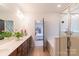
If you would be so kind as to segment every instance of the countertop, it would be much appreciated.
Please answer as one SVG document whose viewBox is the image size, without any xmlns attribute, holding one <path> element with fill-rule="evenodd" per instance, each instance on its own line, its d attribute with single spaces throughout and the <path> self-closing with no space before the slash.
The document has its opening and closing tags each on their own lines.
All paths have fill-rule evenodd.
<svg viewBox="0 0 79 59">
<path fill-rule="evenodd" d="M 32 35 L 29 35 L 25 36 L 19 39 L 21 40 L 17 41 L 15 37 L 12 37 L 8 39 L 0 40 L 0 56 L 8 56 L 17 48 L 26 40 Z"/>
</svg>

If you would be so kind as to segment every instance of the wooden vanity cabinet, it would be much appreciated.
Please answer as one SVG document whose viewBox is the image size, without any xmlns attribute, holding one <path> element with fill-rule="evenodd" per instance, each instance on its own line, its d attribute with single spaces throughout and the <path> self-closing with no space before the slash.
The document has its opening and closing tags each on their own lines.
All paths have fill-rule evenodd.
<svg viewBox="0 0 79 59">
<path fill-rule="evenodd" d="M 31 43 L 32 45 L 32 38 L 30 37 L 20 45 L 16 50 L 12 52 L 9 56 L 28 56 L 32 48 L 31 45 L 32 47 Z"/>
</svg>

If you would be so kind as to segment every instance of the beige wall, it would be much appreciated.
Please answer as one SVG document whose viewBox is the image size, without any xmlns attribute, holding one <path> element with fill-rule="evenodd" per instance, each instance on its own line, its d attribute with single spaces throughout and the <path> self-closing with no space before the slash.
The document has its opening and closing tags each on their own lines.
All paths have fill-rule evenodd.
<svg viewBox="0 0 79 59">
<path fill-rule="evenodd" d="M 20 19 L 17 17 L 15 21 L 15 30 L 19 30 L 23 28 L 23 29 L 26 28 L 27 32 L 31 34 L 32 35 L 34 40 L 35 40 L 35 20 L 42 20 L 44 17 L 45 23 L 45 30 L 44 28 L 45 32 L 45 39 L 49 39 L 47 40 L 51 39 L 49 38 L 53 39 L 53 43 L 52 43 L 55 48 L 55 39 L 52 38 L 54 38 L 58 36 L 59 36 L 59 26 L 60 14 L 54 13 L 45 13 L 47 14 L 38 13 L 40 14 L 36 13 L 27 13 L 29 14 L 24 14 L 25 18 L 21 19 Z M 38 44 L 39 46 L 39 43 Z M 55 49 L 54 48 L 54 50 L 55 50 Z"/>
<path fill-rule="evenodd" d="M 7 20 L 5 19 L 9 20 L 9 19 L 14 21 L 14 31 L 20 31 L 22 29 L 26 29 L 28 33 L 32 35 L 34 40 L 35 38 L 35 20 L 40 20 L 44 18 L 45 20 L 45 39 L 49 39 L 47 40 L 51 39 L 49 38 L 53 39 L 53 43 L 51 44 L 53 44 L 53 48 L 56 48 L 55 47 L 55 39 L 52 38 L 56 38 L 54 37 L 59 36 L 59 25 L 60 15 L 56 13 L 43 13 L 45 14 L 41 13 L 37 14 L 39 13 L 30 13 L 22 14 L 25 16 L 22 18 L 18 17 L 17 14 L 8 13 L 10 14 L 4 13 L 4 14 L 0 14 L 1 18 Z M 54 50 L 55 50 L 56 49 L 54 49 Z"/>
<path fill-rule="evenodd" d="M 49 41 L 50 38 L 54 40 L 53 41 L 52 46 L 53 44 L 53 49 L 55 46 L 55 39 L 53 39 L 55 37 L 59 35 L 59 23 L 60 15 L 56 13 L 49 13 L 43 14 L 41 13 L 37 14 L 39 13 L 34 13 L 22 14 L 25 16 L 21 18 L 20 16 L 20 18 L 16 15 L 18 14 L 8 13 L 10 14 L 6 13 L 2 13 L 1 15 L 0 13 L 0 18 L 4 20 L 13 20 L 14 22 L 14 31 L 20 31 L 22 29 L 26 29 L 28 33 L 32 35 L 34 40 L 35 38 L 35 20 L 42 20 L 44 17 L 45 21 L 45 39 L 48 39 Z M 39 45 L 39 44 L 38 43 L 38 45 Z M 54 50 L 55 50 L 56 49 L 54 49 Z"/>
</svg>

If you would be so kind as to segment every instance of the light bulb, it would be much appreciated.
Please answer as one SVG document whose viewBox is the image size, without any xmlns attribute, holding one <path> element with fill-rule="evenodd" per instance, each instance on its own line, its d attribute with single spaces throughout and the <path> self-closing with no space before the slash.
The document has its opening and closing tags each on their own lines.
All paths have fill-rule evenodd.
<svg viewBox="0 0 79 59">
<path fill-rule="evenodd" d="M 60 8 L 62 6 L 60 4 L 56 6 Z"/>
</svg>

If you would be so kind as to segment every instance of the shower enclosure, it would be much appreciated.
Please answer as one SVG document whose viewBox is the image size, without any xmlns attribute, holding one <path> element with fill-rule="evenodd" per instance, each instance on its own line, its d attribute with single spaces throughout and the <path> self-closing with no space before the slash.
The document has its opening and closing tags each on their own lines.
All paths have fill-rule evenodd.
<svg viewBox="0 0 79 59">
<path fill-rule="evenodd" d="M 62 16 L 60 21 L 59 22 L 59 55 L 62 56 L 78 56 L 79 54 L 79 13 L 73 12 L 71 12 L 70 10 L 66 13 L 61 13 Z"/>
</svg>

